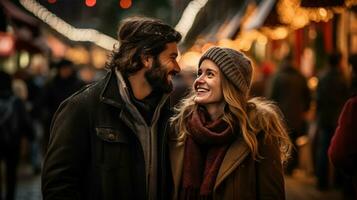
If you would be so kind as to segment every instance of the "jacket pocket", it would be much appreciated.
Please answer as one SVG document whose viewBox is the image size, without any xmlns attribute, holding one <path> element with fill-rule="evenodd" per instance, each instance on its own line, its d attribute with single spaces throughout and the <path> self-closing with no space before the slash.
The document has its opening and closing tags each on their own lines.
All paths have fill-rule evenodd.
<svg viewBox="0 0 357 200">
<path fill-rule="evenodd" d="M 129 156 L 129 140 L 126 134 L 114 129 L 108 128 L 96 128 L 96 134 L 98 139 L 98 146 L 96 155 L 97 159 L 97 162 L 102 168 L 107 170 L 125 166 L 128 162 Z"/>
<path fill-rule="evenodd" d="M 126 135 L 121 133 L 117 130 L 108 128 L 96 128 L 96 133 L 99 138 L 104 141 L 112 143 L 120 142 L 123 143 L 128 143 L 128 139 Z"/>
</svg>

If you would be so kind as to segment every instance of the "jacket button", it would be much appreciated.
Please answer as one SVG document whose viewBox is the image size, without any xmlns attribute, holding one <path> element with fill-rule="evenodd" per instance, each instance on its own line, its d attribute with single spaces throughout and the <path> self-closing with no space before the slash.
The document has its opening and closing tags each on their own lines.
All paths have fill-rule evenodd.
<svg viewBox="0 0 357 200">
<path fill-rule="evenodd" d="M 108 137 L 110 140 L 114 140 L 114 133 L 113 135 L 112 133 L 108 135 Z"/>
</svg>

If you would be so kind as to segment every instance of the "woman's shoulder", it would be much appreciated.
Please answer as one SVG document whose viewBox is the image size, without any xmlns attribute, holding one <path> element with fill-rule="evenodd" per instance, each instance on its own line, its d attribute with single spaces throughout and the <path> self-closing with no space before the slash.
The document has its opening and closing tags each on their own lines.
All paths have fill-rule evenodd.
<svg viewBox="0 0 357 200">
<path fill-rule="evenodd" d="M 250 122 L 254 124 L 258 129 L 259 130 L 265 130 L 265 126 L 273 125 L 269 123 L 283 122 L 283 116 L 280 110 L 276 104 L 275 102 L 266 99 L 261 97 L 256 97 L 251 99 L 250 98 L 249 102 L 251 105 L 251 107 L 248 112 Z"/>
</svg>

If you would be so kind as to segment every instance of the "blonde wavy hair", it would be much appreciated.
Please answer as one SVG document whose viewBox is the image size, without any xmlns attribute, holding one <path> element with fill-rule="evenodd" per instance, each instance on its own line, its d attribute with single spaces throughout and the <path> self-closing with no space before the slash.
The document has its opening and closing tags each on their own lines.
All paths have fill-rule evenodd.
<svg viewBox="0 0 357 200">
<path fill-rule="evenodd" d="M 254 160 L 258 160 L 263 157 L 259 156 L 258 146 L 257 134 L 264 131 L 264 140 L 273 139 L 277 139 L 281 155 L 282 162 L 287 161 L 292 146 L 287 131 L 280 109 L 272 102 L 262 98 L 248 98 L 248 94 L 244 94 L 240 91 L 223 76 L 222 77 L 222 82 L 223 96 L 226 104 L 223 116 L 222 117 L 224 121 L 228 123 L 231 128 L 237 127 L 241 130 L 233 130 L 234 133 L 241 133 L 244 140 L 250 149 Z M 175 107 L 175 114 L 170 120 L 171 126 L 175 133 L 171 135 L 171 139 L 178 141 L 178 144 L 183 143 L 188 133 L 187 122 L 195 109 L 199 106 L 194 102 L 195 94 L 193 91 Z M 234 126 L 236 122 L 238 125 Z"/>
</svg>

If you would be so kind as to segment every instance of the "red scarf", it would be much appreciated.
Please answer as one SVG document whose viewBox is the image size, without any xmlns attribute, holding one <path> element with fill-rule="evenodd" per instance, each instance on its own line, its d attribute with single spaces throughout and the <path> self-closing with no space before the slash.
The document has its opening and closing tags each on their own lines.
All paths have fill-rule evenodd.
<svg viewBox="0 0 357 200">
<path fill-rule="evenodd" d="M 183 175 L 181 188 L 180 199 L 211 199 L 214 185 L 219 169 L 229 145 L 235 138 L 235 137 L 229 125 L 220 118 L 214 121 L 208 121 L 209 117 L 207 113 L 204 109 L 200 108 L 198 110 L 194 111 L 188 123 L 188 129 L 189 133 L 185 145 L 185 149 L 183 169 Z"/>
</svg>

